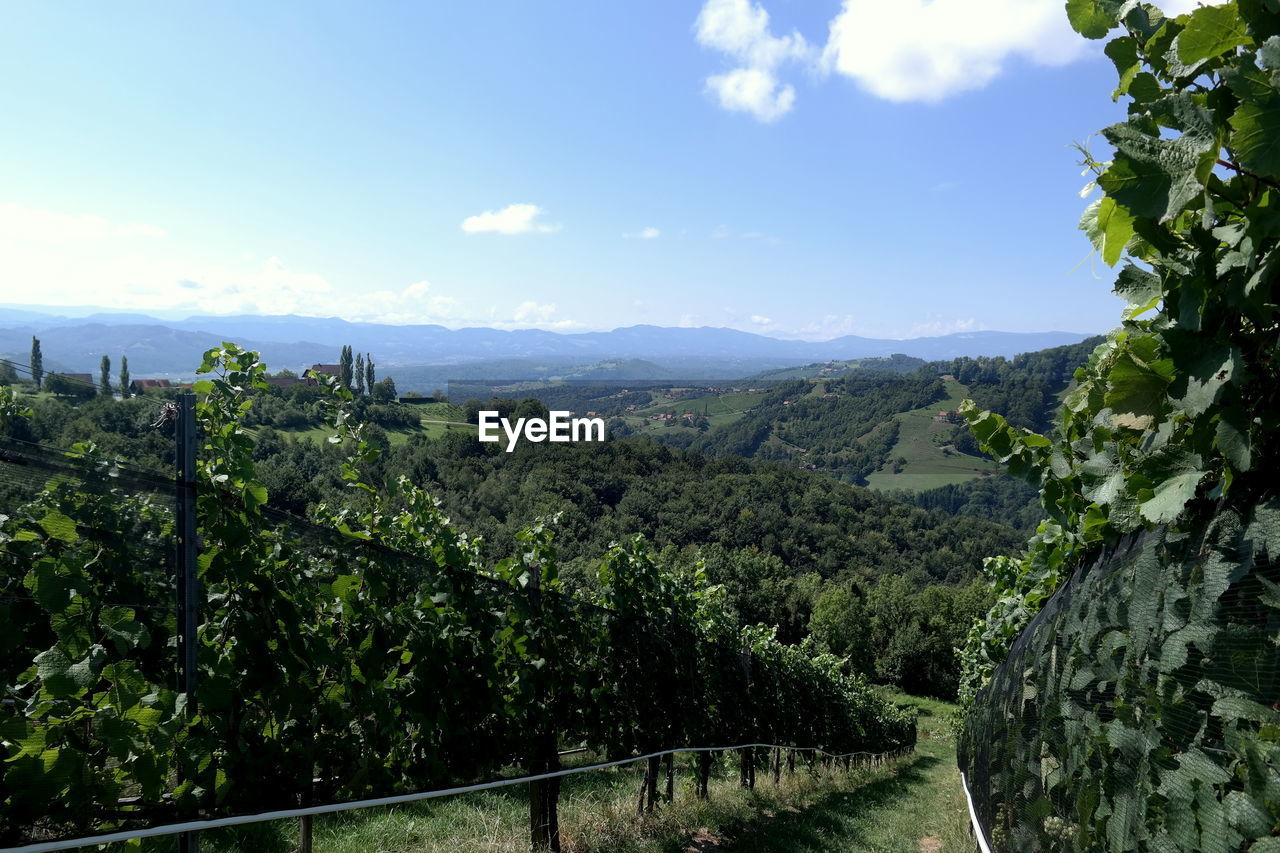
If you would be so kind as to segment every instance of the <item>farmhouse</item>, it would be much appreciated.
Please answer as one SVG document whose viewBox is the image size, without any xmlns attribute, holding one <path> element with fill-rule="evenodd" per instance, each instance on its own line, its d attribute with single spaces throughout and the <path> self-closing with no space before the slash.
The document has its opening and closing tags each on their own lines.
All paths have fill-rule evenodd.
<svg viewBox="0 0 1280 853">
<path fill-rule="evenodd" d="M 320 364 L 318 363 L 313 365 L 305 371 L 303 375 L 306 382 L 311 385 L 318 385 L 318 377 L 322 375 L 327 375 L 337 377 L 341 376 L 341 370 L 339 365 L 335 364 Z"/>
</svg>

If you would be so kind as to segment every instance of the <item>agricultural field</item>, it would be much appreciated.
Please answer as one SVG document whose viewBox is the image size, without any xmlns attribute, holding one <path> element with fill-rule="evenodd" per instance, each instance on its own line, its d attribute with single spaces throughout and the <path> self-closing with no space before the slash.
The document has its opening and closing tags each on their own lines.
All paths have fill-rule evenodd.
<svg viewBox="0 0 1280 853">
<path fill-rule="evenodd" d="M 890 462 L 867 478 L 869 487 L 882 490 L 921 491 L 951 484 L 959 484 L 978 477 L 995 475 L 1001 467 L 992 460 L 963 454 L 939 444 L 936 438 L 949 434 L 954 425 L 937 419 L 940 411 L 955 411 L 968 395 L 968 388 L 951 377 L 944 378 L 946 398 L 934 404 L 897 415 L 900 426 L 898 441 L 889 454 Z M 899 464 L 900 471 L 895 473 L 893 460 L 906 460 Z"/>
<path fill-rule="evenodd" d="M 682 421 L 688 420 L 684 416 L 689 414 L 705 418 L 711 429 L 733 423 L 764 400 L 767 392 L 761 390 L 718 394 L 712 393 L 669 402 L 659 395 L 652 404 L 623 416 L 622 420 L 639 433 L 660 433 L 668 428 L 669 421 L 656 419 L 669 414 L 679 427 L 691 428 Z"/>
</svg>

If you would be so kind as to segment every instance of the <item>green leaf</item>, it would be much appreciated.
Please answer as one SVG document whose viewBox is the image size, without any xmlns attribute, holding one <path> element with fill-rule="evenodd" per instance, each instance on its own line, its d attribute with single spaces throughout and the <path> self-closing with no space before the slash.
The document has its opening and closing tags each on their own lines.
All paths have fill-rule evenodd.
<svg viewBox="0 0 1280 853">
<path fill-rule="evenodd" d="M 1253 44 L 1234 2 L 1222 5 L 1201 6 L 1192 12 L 1177 40 L 1178 59 L 1186 65 L 1191 66 L 1210 58 L 1216 57 L 1239 46 Z"/>
<path fill-rule="evenodd" d="M 1102 201 L 1098 210 L 1097 227 L 1102 236 L 1102 255 L 1104 262 L 1113 267 L 1119 260 L 1128 242 L 1134 234 L 1134 218 L 1126 208 L 1117 204 L 1114 198 L 1106 197 Z"/>
<path fill-rule="evenodd" d="M 264 485 L 254 482 L 248 484 L 244 490 L 244 496 L 246 505 L 250 510 L 255 509 L 266 504 L 268 499 L 268 494 Z"/>
<path fill-rule="evenodd" d="M 48 613 L 55 614 L 61 613 L 70 605 L 72 581 L 60 572 L 57 562 L 52 558 L 46 557 L 37 561 L 24 579 L 24 585 Z"/>
<path fill-rule="evenodd" d="M 1138 104 L 1155 102 L 1166 93 L 1155 76 L 1149 72 L 1142 71 L 1136 75 L 1128 87 L 1127 92 Z"/>
<path fill-rule="evenodd" d="M 1085 38 L 1096 39 L 1105 38 L 1112 28 L 1119 24 L 1119 13 L 1123 3 L 1118 0 L 1067 0 L 1066 6 L 1067 16 L 1072 27 Z"/>
<path fill-rule="evenodd" d="M 1249 426 L 1244 415 L 1237 410 L 1227 410 L 1220 414 L 1215 433 L 1215 443 L 1219 450 L 1237 472 L 1244 472 L 1252 469 L 1252 442 Z"/>
<path fill-rule="evenodd" d="M 1235 151 L 1246 168 L 1265 177 L 1280 178 L 1280 97 L 1273 96 L 1261 101 L 1242 103 L 1232 116 L 1229 122 L 1234 132 L 1229 143 Z"/>
<path fill-rule="evenodd" d="M 1119 273 L 1113 291 L 1131 306 L 1148 305 L 1162 296 L 1162 286 L 1159 276 L 1128 263 Z"/>
<path fill-rule="evenodd" d="M 1141 63 L 1139 57 L 1137 39 L 1131 36 L 1124 36 L 1110 40 L 1104 49 L 1107 56 L 1114 62 L 1119 78 L 1119 84 L 1113 96 L 1113 100 L 1126 93 L 1135 76 L 1141 68 Z"/>
<path fill-rule="evenodd" d="M 54 647 L 36 656 L 34 661 L 37 666 L 37 675 L 46 691 L 55 698 L 59 698 L 75 694 L 79 688 L 71 672 L 71 662 L 60 648 Z"/>
<path fill-rule="evenodd" d="M 1219 346 L 1205 352 L 1195 360 L 1177 385 L 1186 384 L 1178 403 L 1187 414 L 1194 417 L 1204 412 L 1217 401 L 1224 387 L 1232 381 L 1241 368 L 1241 354 L 1235 347 Z"/>
<path fill-rule="evenodd" d="M 1136 216 L 1153 218 L 1164 222 L 1174 217 L 1203 192 L 1205 182 L 1210 174 L 1216 152 L 1212 137 L 1189 133 L 1175 139 L 1165 140 L 1148 134 L 1129 124 L 1117 124 L 1104 130 L 1103 134 L 1117 149 L 1111 166 L 1099 177 L 1098 182 L 1106 193 Z"/>
<path fill-rule="evenodd" d="M 350 575 L 340 575 L 331 585 L 332 594 L 340 601 L 348 605 L 354 605 L 356 594 L 362 585 L 359 577 Z"/>
<path fill-rule="evenodd" d="M 1157 524 L 1172 522 L 1179 516 L 1187 503 L 1195 497 L 1196 491 L 1203 472 L 1197 469 L 1192 469 L 1170 477 L 1159 482 L 1154 489 L 1154 496 L 1140 504 L 1140 512 L 1143 518 Z"/>
<path fill-rule="evenodd" d="M 149 635 L 144 625 L 135 621 L 135 614 L 133 610 L 125 607 L 105 607 L 98 621 L 106 636 L 114 640 L 118 651 L 122 653 L 135 648 L 148 646 Z"/>
<path fill-rule="evenodd" d="M 1264 68 L 1274 71 L 1280 71 L 1280 36 L 1273 35 L 1265 40 L 1258 50 L 1258 58 Z"/>
<path fill-rule="evenodd" d="M 38 523 L 45 531 L 49 537 L 70 543 L 75 543 L 78 539 L 75 522 L 69 517 L 55 509 L 48 509 L 44 517 L 40 519 Z"/>
<path fill-rule="evenodd" d="M 1129 352 L 1123 352 L 1116 358 L 1109 375 L 1110 385 L 1104 399 L 1105 406 L 1113 410 L 1113 420 L 1117 425 L 1135 429 L 1148 429 L 1162 411 L 1173 374 L 1173 363 L 1166 358 L 1148 364 Z"/>
</svg>

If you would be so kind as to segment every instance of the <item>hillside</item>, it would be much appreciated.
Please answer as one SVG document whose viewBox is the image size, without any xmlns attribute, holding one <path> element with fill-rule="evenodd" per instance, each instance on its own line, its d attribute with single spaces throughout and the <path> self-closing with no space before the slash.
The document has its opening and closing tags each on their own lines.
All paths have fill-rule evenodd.
<svg viewBox="0 0 1280 853">
<path fill-rule="evenodd" d="M 941 379 L 943 391 L 939 398 L 925 406 L 896 414 L 897 440 L 888 451 L 882 465 L 866 477 L 866 484 L 873 489 L 921 492 L 942 486 L 962 484 L 978 477 L 1002 476 L 999 465 L 988 458 L 961 452 L 955 448 L 954 437 L 959 419 L 953 414 L 964 400 L 973 397 L 974 390 L 947 373 Z"/>
</svg>

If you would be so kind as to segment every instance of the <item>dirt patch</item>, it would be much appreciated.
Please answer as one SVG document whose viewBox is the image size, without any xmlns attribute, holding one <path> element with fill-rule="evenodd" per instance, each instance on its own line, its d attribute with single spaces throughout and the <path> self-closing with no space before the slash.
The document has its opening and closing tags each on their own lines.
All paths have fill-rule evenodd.
<svg viewBox="0 0 1280 853">
<path fill-rule="evenodd" d="M 724 843 L 724 839 L 711 833 L 707 828 L 701 828 L 691 838 L 688 845 L 685 849 L 687 853 L 703 853 L 703 851 L 714 850 L 719 849 Z"/>
<path fill-rule="evenodd" d="M 933 836 L 928 836 L 920 839 L 920 847 L 921 853 L 937 853 L 942 849 L 943 845 L 940 838 Z"/>
</svg>

